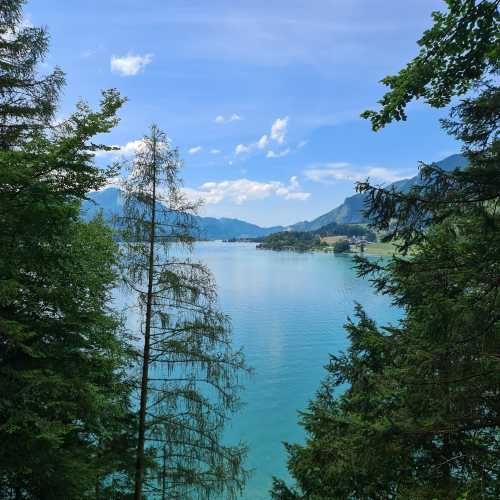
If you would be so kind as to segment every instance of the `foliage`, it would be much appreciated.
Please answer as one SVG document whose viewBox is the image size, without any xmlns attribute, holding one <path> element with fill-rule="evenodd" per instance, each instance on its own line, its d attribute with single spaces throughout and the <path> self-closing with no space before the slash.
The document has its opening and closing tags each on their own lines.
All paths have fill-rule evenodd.
<svg viewBox="0 0 500 500">
<path fill-rule="evenodd" d="M 264 238 L 264 239 L 256 248 L 273 250 L 277 251 L 290 250 L 301 252 L 311 251 L 318 248 L 326 245 L 322 243 L 318 236 L 308 232 L 284 231 L 278 233 L 274 233 Z"/>
<path fill-rule="evenodd" d="M 94 488 L 106 466 L 97 459 L 98 449 L 113 439 L 114 418 L 124 418 L 127 410 L 127 388 L 123 384 L 123 369 L 128 355 L 119 333 L 119 320 L 108 308 L 111 290 L 116 281 L 115 267 L 117 251 L 109 231 L 100 220 L 86 223 L 79 222 L 79 202 L 74 193 L 83 193 L 88 185 L 96 185 L 100 172 L 93 176 L 91 164 L 74 165 L 81 155 L 78 149 L 65 148 L 75 137 L 66 137 L 51 146 L 48 140 L 37 141 L 22 149 L 0 152 L 1 175 L 0 232 L 0 328 L 1 335 L 0 364 L 2 390 L 0 432 L 3 445 L 0 457 L 3 484 L 7 486 L 14 484 L 28 495 L 42 495 L 47 490 L 66 498 L 82 498 L 89 487 Z M 67 174 L 57 167 L 57 163 L 68 166 Z M 64 162 L 63 149 L 69 159 Z"/>
<path fill-rule="evenodd" d="M 40 28 L 20 28 L 22 2 L 13 0 L 0 3 L 1 114 L 0 143 L 0 395 L 0 497 L 5 498 L 109 498 L 105 492 L 112 476 L 119 475 L 125 483 L 131 465 L 127 457 L 134 429 L 130 427 L 129 392 L 125 374 L 131 354 L 121 330 L 121 320 L 107 306 L 117 279 L 117 249 L 108 230 L 99 218 L 86 224 L 79 220 L 79 204 L 89 190 L 101 188 L 110 170 L 99 170 L 93 162 L 93 152 L 100 147 L 91 143 L 95 135 L 109 130 L 116 122 L 116 112 L 124 101 L 116 91 L 105 92 L 99 110 L 95 111 L 82 102 L 74 114 L 57 128 L 50 124 L 63 78 L 59 70 L 41 80 L 36 73 L 36 63 L 43 59 L 47 46 L 47 34 Z"/>
<path fill-rule="evenodd" d="M 349 252 L 350 248 L 350 243 L 346 240 L 340 240 L 336 242 L 335 243 L 333 249 L 334 253 L 342 253 Z"/>
<path fill-rule="evenodd" d="M 405 315 L 397 325 L 378 327 L 358 305 L 355 320 L 346 326 L 352 344 L 346 354 L 331 357 L 328 375 L 301 421 L 309 436 L 305 445 L 287 445 L 290 469 L 299 489 L 293 490 L 277 479 L 273 491 L 274 498 L 326 499 L 331 498 L 498 498 L 500 491 L 498 479 L 500 458 L 500 297 L 500 214 L 498 210 L 500 195 L 498 121 L 498 87 L 478 79 L 486 72 L 499 70 L 493 48 L 486 43 L 474 45 L 475 29 L 465 39 L 460 22 L 457 29 L 450 31 L 441 48 L 435 47 L 442 61 L 431 66 L 410 64 L 416 82 L 428 82 L 426 94 L 435 105 L 473 85 L 476 93 L 453 108 L 443 127 L 461 141 L 469 167 L 448 172 L 433 164 L 421 166 L 422 184 L 404 193 L 359 183 L 359 191 L 368 195 L 367 213 L 376 229 L 385 233 L 384 241 L 393 242 L 401 253 L 388 261 L 376 262 L 357 257 L 359 275 L 370 277 L 377 291 L 389 295 Z M 469 26 L 484 26 L 487 38 L 493 2 L 449 2 L 450 13 L 435 17 L 436 24 L 425 36 L 430 40 L 442 32 L 445 21 L 462 12 L 476 13 Z M 377 129 L 395 113 L 388 100 L 380 117 L 372 116 Z M 396 100 L 403 109 L 406 102 L 404 95 Z"/>
<path fill-rule="evenodd" d="M 264 238 L 260 239 L 261 243 L 256 248 L 273 250 L 277 251 L 290 250 L 301 252 L 311 251 L 327 247 L 327 244 L 321 241 L 321 237 L 342 235 L 345 236 L 358 236 L 366 238 L 369 241 L 374 241 L 376 237 L 375 233 L 364 226 L 355 224 L 343 224 L 331 223 L 315 231 L 285 231 L 272 234 Z"/>
<path fill-rule="evenodd" d="M 381 82 L 390 89 L 379 102 L 382 106 L 380 111 L 365 111 L 361 116 L 370 120 L 375 131 L 380 129 L 393 121 L 406 120 L 405 108 L 412 100 L 422 98 L 433 107 L 442 107 L 448 105 L 454 95 L 463 95 L 473 87 L 483 76 L 497 73 L 500 56 L 500 40 L 498 0 L 445 0 L 448 7 L 447 13 L 437 12 L 432 13 L 434 25 L 422 35 L 418 43 L 421 48 L 419 54 L 403 69 L 395 76 L 387 76 Z"/>
<path fill-rule="evenodd" d="M 177 150 L 173 148 L 165 134 L 153 125 L 149 136 L 144 137 L 125 184 L 124 216 L 120 219 L 124 244 L 124 278 L 127 285 L 137 296 L 141 333 L 144 337 L 141 380 L 137 387 L 140 401 L 135 498 L 140 498 L 142 490 L 169 498 L 211 498 L 225 494 L 231 497 L 242 489 L 246 475 L 242 466 L 245 450 L 243 446 L 228 447 L 221 443 L 221 435 L 229 416 L 238 406 L 239 379 L 246 369 L 242 353 L 232 349 L 230 326 L 227 318 L 217 310 L 215 282 L 207 268 L 189 257 L 193 231 L 193 216 L 196 206 L 186 200 L 181 191 L 178 175 L 181 164 Z M 147 468 L 143 456 L 145 449 L 152 455 L 157 467 Z"/>
<path fill-rule="evenodd" d="M 25 1 L 17 0 L 2 0 L 0 6 L 0 148 L 5 149 L 22 143 L 36 131 L 44 130 L 49 126 L 56 108 L 58 94 L 64 82 L 64 73 L 57 67 L 51 74 L 41 77 L 37 75 L 36 67 L 43 60 L 48 48 L 48 36 L 44 28 L 27 26 L 22 24 L 22 7 Z"/>
</svg>

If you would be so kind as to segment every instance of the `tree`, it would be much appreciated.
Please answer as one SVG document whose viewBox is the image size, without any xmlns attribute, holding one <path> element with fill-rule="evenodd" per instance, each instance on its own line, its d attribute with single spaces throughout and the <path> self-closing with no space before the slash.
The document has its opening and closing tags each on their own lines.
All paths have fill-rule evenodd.
<svg viewBox="0 0 500 500">
<path fill-rule="evenodd" d="M 475 93 L 454 107 L 442 127 L 463 142 L 463 152 L 469 163 L 467 169 L 446 172 L 431 164 L 421 166 L 421 183 L 406 194 L 360 182 L 357 190 L 369 194 L 366 213 L 375 228 L 385 232 L 384 241 L 394 241 L 401 254 L 386 263 L 357 258 L 359 275 L 370 276 L 378 292 L 390 295 L 405 314 L 399 325 L 379 328 L 358 308 L 358 322 L 347 325 L 352 345 L 346 356 L 333 357 L 328 369 L 329 376 L 301 420 L 310 436 L 305 446 L 289 446 L 289 467 L 300 488 L 296 492 L 277 480 L 273 492 L 276 498 L 491 498 L 499 497 L 500 367 L 498 355 L 500 344 L 499 286 L 500 264 L 500 214 L 497 207 L 500 200 L 499 154 L 499 89 L 485 78 L 498 70 L 498 45 L 492 41 L 499 33 L 490 29 L 498 23 L 498 2 L 452 1 L 448 14 L 435 14 L 435 26 L 424 35 L 423 53 L 391 81 L 393 90 L 384 97 L 380 113 L 366 113 L 376 129 L 395 119 L 404 118 L 403 109 L 412 97 L 424 96 L 436 107 L 447 103 L 452 96 L 473 88 Z M 350 384 L 342 395 L 337 394 L 340 384 Z M 445 30 L 453 18 L 457 23 L 456 28 Z M 464 25 L 473 28 L 465 34 Z"/>
<path fill-rule="evenodd" d="M 2 496 L 9 498 L 7 491 L 14 489 L 16 498 L 47 498 L 53 494 L 63 498 L 81 498 L 101 480 L 100 471 L 107 466 L 96 458 L 103 452 L 101 445 L 112 440 L 114 420 L 126 416 L 128 396 L 124 370 L 129 350 L 121 338 L 119 318 L 109 310 L 110 292 L 116 282 L 117 250 L 110 232 L 100 220 L 85 224 L 79 220 L 79 199 L 92 186 L 100 185 L 102 173 L 91 165 L 87 145 L 79 140 L 86 134 L 78 127 L 74 134 L 51 143 L 48 139 L 33 140 L 28 146 L 0 153 L 0 221 L 0 335 L 1 408 L 0 427 L 0 469 Z M 99 119 L 107 121 L 104 113 Z M 98 118 L 94 112 L 92 122 Z"/>
<path fill-rule="evenodd" d="M 449 104 L 453 96 L 460 96 L 471 90 L 478 81 L 488 75 L 494 75 L 498 70 L 500 47 L 498 0 L 445 0 L 449 10 L 444 13 L 437 11 L 432 14 L 434 25 L 424 33 L 418 44 L 421 48 L 419 55 L 410 62 L 397 75 L 385 77 L 381 82 L 390 88 L 380 101 L 381 111 L 366 110 L 361 116 L 370 120 L 375 132 L 393 121 L 406 120 L 405 108 L 411 100 L 422 98 L 433 107 L 443 107 Z"/>
<path fill-rule="evenodd" d="M 1 114 L 0 179 L 0 395 L 0 497 L 5 498 L 109 498 L 105 492 L 111 476 L 118 475 L 125 481 L 130 465 L 127 460 L 130 430 L 130 387 L 127 383 L 127 366 L 131 361 L 131 352 L 121 330 L 121 319 L 109 309 L 110 294 L 117 281 L 117 247 L 110 232 L 99 218 L 87 224 L 79 221 L 80 202 L 90 190 L 102 187 L 110 171 L 95 166 L 93 152 L 101 147 L 92 141 L 96 134 L 109 131 L 117 122 L 116 113 L 124 101 L 116 91 L 105 91 L 98 111 L 81 102 L 73 115 L 57 127 L 50 125 L 62 79 L 60 71 L 40 81 L 35 78 L 36 64 L 45 54 L 47 38 L 44 31 L 36 28 L 20 28 L 22 2 L 12 0 L 0 3 Z"/>
<path fill-rule="evenodd" d="M 64 83 L 64 73 L 57 67 L 51 74 L 41 77 L 37 76 L 37 66 L 43 60 L 48 48 L 48 36 L 44 28 L 27 26 L 22 23 L 22 7 L 25 0 L 1 0 L 0 5 L 0 149 L 10 148 L 24 142 L 34 131 L 47 129 L 53 118 L 57 103 L 59 91 Z"/>
<path fill-rule="evenodd" d="M 334 247 L 333 249 L 335 253 L 344 253 L 349 251 L 350 249 L 350 245 L 348 241 L 346 240 L 340 240 L 335 242 Z"/>
<path fill-rule="evenodd" d="M 141 332 L 144 338 L 139 393 L 139 414 L 135 498 L 140 500 L 143 490 L 153 491 L 165 498 L 208 497 L 215 494 L 234 494 L 243 488 L 245 473 L 241 465 L 245 450 L 242 446 L 228 447 L 221 443 L 221 433 L 230 413 L 238 407 L 237 391 L 240 377 L 245 368 L 242 352 L 232 350 L 228 319 L 217 310 L 215 284 L 207 268 L 188 257 L 194 233 L 193 216 L 196 206 L 185 199 L 180 188 L 179 171 L 181 164 L 177 150 L 171 147 L 168 137 L 153 125 L 149 136 L 144 137 L 125 181 L 124 216 L 119 219 L 124 242 L 125 281 L 133 293 L 137 294 Z M 148 453 L 157 467 L 146 468 L 145 460 Z"/>
</svg>

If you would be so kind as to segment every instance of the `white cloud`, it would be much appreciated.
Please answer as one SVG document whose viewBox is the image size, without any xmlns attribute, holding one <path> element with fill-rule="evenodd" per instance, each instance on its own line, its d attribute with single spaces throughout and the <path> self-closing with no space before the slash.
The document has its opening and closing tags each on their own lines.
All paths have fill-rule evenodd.
<svg viewBox="0 0 500 500">
<path fill-rule="evenodd" d="M 138 55 L 134 55 L 130 53 L 127 56 L 119 57 L 113 55 L 110 61 L 111 71 L 119 74 L 122 76 L 132 76 L 136 75 L 144 69 L 146 65 L 150 64 L 152 62 L 153 56 L 152 54 Z"/>
<path fill-rule="evenodd" d="M 81 52 L 81 57 L 86 59 L 92 57 L 95 53 L 96 51 L 93 49 L 86 49 Z"/>
<path fill-rule="evenodd" d="M 279 144 L 284 144 L 285 140 L 289 118 L 288 116 L 276 119 L 271 128 L 271 139 L 272 139 Z"/>
<path fill-rule="evenodd" d="M 300 191 L 300 186 L 297 177 L 293 176 L 287 185 L 280 181 L 259 182 L 250 180 L 245 178 L 241 179 L 216 182 L 207 182 L 201 185 L 198 189 L 184 188 L 184 193 L 192 200 L 200 199 L 207 204 L 216 204 L 226 201 L 239 205 L 254 200 L 261 200 L 274 196 L 288 200 L 294 200 L 303 201 L 309 199 L 310 193 Z"/>
<path fill-rule="evenodd" d="M 255 143 L 245 144 L 238 144 L 235 149 L 235 155 L 237 156 L 241 154 L 251 152 L 257 149 L 267 151 L 266 156 L 269 158 L 276 158 L 288 155 L 292 151 L 289 147 L 279 153 L 272 150 L 268 149 L 272 140 L 279 145 L 283 145 L 285 142 L 289 117 L 285 115 L 285 117 L 276 119 L 273 123 L 269 134 L 263 134 Z M 215 121 L 219 121 L 221 123 L 225 120 L 223 116 L 218 116 Z"/>
<path fill-rule="evenodd" d="M 244 144 L 238 144 L 235 149 L 235 155 L 238 155 L 250 152 L 252 147 Z"/>
<path fill-rule="evenodd" d="M 210 154 L 214 154 L 214 155 L 222 153 L 221 152 L 221 150 L 219 149 L 214 148 L 210 150 Z"/>
<path fill-rule="evenodd" d="M 232 114 L 232 115 L 225 117 L 222 115 L 218 115 L 214 120 L 215 123 L 220 124 L 224 124 L 242 120 L 241 116 L 235 113 Z"/>
<path fill-rule="evenodd" d="M 307 140 L 304 140 L 300 141 L 297 145 L 297 149 L 300 149 L 304 147 L 308 144 L 308 141 Z"/>
<path fill-rule="evenodd" d="M 191 147 L 188 151 L 189 154 L 192 155 L 196 154 L 202 151 L 202 146 L 198 146 L 194 147 Z"/>
<path fill-rule="evenodd" d="M 143 139 L 139 139 L 134 141 L 129 142 L 123 146 L 122 147 L 121 146 L 119 151 L 123 154 L 134 154 L 140 150 L 144 145 L 144 143 Z"/>
<path fill-rule="evenodd" d="M 127 156 L 132 156 L 140 150 L 144 143 L 143 139 L 139 139 L 134 141 L 131 141 L 122 146 L 118 145 L 112 145 L 111 147 L 116 148 L 109 151 L 98 151 L 94 154 L 98 157 L 107 156 L 118 156 L 122 155 Z"/>
<path fill-rule="evenodd" d="M 284 150 L 279 152 L 276 152 L 272 150 L 269 150 L 266 155 L 267 158 L 278 158 L 286 156 L 291 152 L 290 148 L 288 148 Z"/>
<path fill-rule="evenodd" d="M 378 182 L 393 182 L 408 177 L 402 176 L 391 170 L 384 167 L 370 166 L 356 166 L 346 162 L 333 162 L 310 167 L 304 171 L 305 177 L 312 181 L 324 183 L 331 183 L 336 180 L 343 181 L 362 181 L 369 178 Z"/>
<path fill-rule="evenodd" d="M 264 134 L 259 140 L 256 144 L 259 149 L 265 149 L 267 146 L 269 142 L 269 138 L 267 134 Z"/>
</svg>

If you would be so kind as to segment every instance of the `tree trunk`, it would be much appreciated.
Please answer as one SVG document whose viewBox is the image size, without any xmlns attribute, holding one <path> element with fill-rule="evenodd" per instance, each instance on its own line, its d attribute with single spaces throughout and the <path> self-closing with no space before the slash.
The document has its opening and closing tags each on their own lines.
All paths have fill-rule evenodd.
<svg viewBox="0 0 500 500">
<path fill-rule="evenodd" d="M 145 442 L 146 416 L 148 389 L 148 374 L 150 359 L 150 338 L 152 311 L 153 289 L 154 254 L 156 210 L 156 135 L 154 132 L 152 136 L 153 146 L 153 165 L 152 210 L 149 244 L 148 287 L 147 292 L 146 311 L 144 341 L 143 362 L 139 418 L 138 442 L 136 466 L 134 500 L 141 500 L 142 496 L 142 486 L 144 477 L 145 461 Z"/>
<path fill-rule="evenodd" d="M 166 446 L 164 446 L 163 449 L 163 460 L 162 489 L 162 500 L 166 500 Z"/>
</svg>

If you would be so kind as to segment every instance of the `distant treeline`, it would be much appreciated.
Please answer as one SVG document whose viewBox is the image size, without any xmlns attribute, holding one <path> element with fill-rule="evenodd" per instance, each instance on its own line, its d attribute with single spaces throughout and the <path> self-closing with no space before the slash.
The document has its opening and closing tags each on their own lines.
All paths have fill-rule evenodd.
<svg viewBox="0 0 500 500">
<path fill-rule="evenodd" d="M 326 247 L 326 243 L 321 242 L 320 237 L 310 232 L 304 232 L 286 231 L 267 236 L 256 248 L 279 251 L 286 250 L 292 250 L 301 252 L 310 251 L 320 247 Z"/>
<path fill-rule="evenodd" d="M 323 237 L 332 236 L 361 237 L 369 241 L 376 241 L 376 234 L 365 226 L 357 224 L 345 224 L 331 223 L 315 231 L 309 232 L 287 231 L 272 234 L 264 238 L 260 239 L 261 243 L 256 248 L 279 251 L 286 250 L 290 250 L 302 252 L 318 249 L 323 249 L 328 245 L 320 239 Z"/>
</svg>

